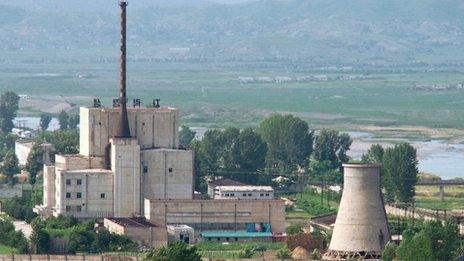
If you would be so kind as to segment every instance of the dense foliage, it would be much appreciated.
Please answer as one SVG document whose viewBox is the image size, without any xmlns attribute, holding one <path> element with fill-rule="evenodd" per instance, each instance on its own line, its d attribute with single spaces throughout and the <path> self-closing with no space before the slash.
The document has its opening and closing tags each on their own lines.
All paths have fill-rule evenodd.
<svg viewBox="0 0 464 261">
<path fill-rule="evenodd" d="M 385 260 L 393 260 L 395 256 L 399 260 L 452 260 L 459 255 L 460 243 L 460 238 L 458 226 L 454 221 L 449 220 L 444 223 L 435 220 L 433 221 L 428 221 L 411 226 L 402 233 L 403 239 L 400 245 L 396 247 L 393 245 L 388 245 L 384 251 L 382 259 Z"/>
<path fill-rule="evenodd" d="M 385 192 L 386 201 L 411 202 L 415 194 L 415 190 L 414 187 L 418 180 L 418 163 L 416 149 L 407 143 L 400 143 L 391 148 L 384 149 L 381 145 L 377 144 L 371 146 L 367 153 L 363 155 L 362 160 L 365 163 L 383 163 L 383 167 L 381 171 L 381 185 Z"/>
<path fill-rule="evenodd" d="M 58 119 L 60 127 L 59 126 L 60 130 L 64 131 L 68 130 L 69 124 L 69 115 L 63 109 L 58 116 Z"/>
<path fill-rule="evenodd" d="M 40 117 L 40 121 L 39 126 L 40 124 L 40 128 L 42 131 L 46 131 L 47 130 L 52 119 L 52 117 L 48 114 L 41 114 Z"/>
<path fill-rule="evenodd" d="M 36 178 L 38 174 L 43 168 L 43 163 L 44 165 L 43 159 L 44 153 L 40 146 L 41 144 L 36 142 L 32 148 L 28 156 L 26 165 L 25 169 L 29 172 L 30 176 L 29 177 L 29 181 L 32 185 L 36 183 Z"/>
<path fill-rule="evenodd" d="M 331 167 L 340 169 L 342 164 L 347 162 L 350 160 L 346 154 L 350 147 L 352 143 L 350 136 L 346 133 L 340 133 L 335 130 L 330 130 L 324 129 L 316 136 L 314 144 L 314 152 L 313 156 L 316 161 L 322 162 L 326 161 L 329 162 Z"/>
<path fill-rule="evenodd" d="M 194 138 L 196 133 L 189 128 L 188 126 L 183 125 L 182 124 L 181 129 L 178 134 L 179 140 L 179 146 L 183 148 L 190 148 L 190 145 Z"/>
<path fill-rule="evenodd" d="M 15 150 L 9 150 L 4 157 L 2 166 L 0 168 L 2 174 L 6 175 L 8 183 L 11 184 L 17 183 L 16 182 L 14 175 L 19 173 L 20 172 L 19 163 L 18 159 L 14 151 Z"/>
<path fill-rule="evenodd" d="M 32 210 L 33 206 L 38 202 L 34 202 L 34 198 L 30 197 L 25 197 L 21 198 L 15 197 L 16 198 L 2 200 L 2 210 L 7 214 L 12 217 L 20 220 L 24 220 L 29 223 L 37 216 Z"/>
<path fill-rule="evenodd" d="M 11 221 L 0 218 L 0 244 L 8 246 L 16 249 L 18 252 L 23 253 L 27 253 L 28 251 L 28 243 L 22 232 L 16 231 L 14 226 L 12 222 Z"/>
<path fill-rule="evenodd" d="M 295 171 L 300 166 L 306 166 L 313 149 L 313 132 L 309 130 L 309 127 L 307 123 L 299 118 L 292 115 L 274 115 L 262 121 L 259 127 L 259 132 L 264 140 L 267 144 L 268 148 L 266 159 L 266 164 L 269 169 L 279 173 L 290 173 Z"/>
<path fill-rule="evenodd" d="M 146 254 L 145 260 L 156 261 L 201 261 L 202 259 L 201 255 L 198 252 L 195 246 L 191 247 L 184 243 L 180 242 L 175 243 L 171 244 L 167 247 L 162 247 L 151 251 Z"/>
<path fill-rule="evenodd" d="M 19 96 L 13 92 L 7 91 L 0 96 L 0 130 L 4 135 L 8 135 L 14 127 L 13 120 L 16 116 L 19 108 Z"/>
</svg>

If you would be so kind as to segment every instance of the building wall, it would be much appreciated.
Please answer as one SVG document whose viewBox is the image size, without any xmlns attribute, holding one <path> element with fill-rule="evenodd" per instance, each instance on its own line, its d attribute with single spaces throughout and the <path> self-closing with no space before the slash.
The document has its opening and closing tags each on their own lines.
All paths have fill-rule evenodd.
<svg viewBox="0 0 464 261">
<path fill-rule="evenodd" d="M 247 223 L 270 223 L 272 232 L 275 233 L 283 233 L 285 230 L 285 208 L 284 201 L 280 200 L 146 200 L 145 217 L 156 223 L 163 224 L 185 224 L 193 227 L 196 231 L 216 229 L 221 231 L 225 227 L 241 229 L 245 227 Z"/>
<path fill-rule="evenodd" d="M 62 214 L 67 215 L 71 214 L 77 217 L 103 217 L 112 216 L 113 212 L 113 175 L 111 171 L 99 170 L 89 170 L 67 171 L 58 170 L 57 174 L 56 183 L 56 187 L 59 188 L 56 192 L 56 204 L 55 211 L 56 215 Z M 67 193 L 70 193 L 70 198 L 67 198 Z M 66 184 L 68 179 L 71 184 Z M 78 193 L 80 193 L 81 198 L 78 198 Z M 78 180 L 80 180 L 80 185 L 78 184 Z M 103 193 L 105 197 L 101 197 Z M 66 209 L 68 205 L 70 208 Z"/>
<path fill-rule="evenodd" d="M 104 219 L 104 224 L 105 228 L 107 228 L 109 232 L 130 237 L 133 240 L 139 243 L 139 245 L 146 246 L 154 248 L 162 247 L 163 246 L 167 246 L 168 236 L 167 232 L 166 227 L 125 227 L 119 224 L 108 219 Z"/>
<path fill-rule="evenodd" d="M 141 150 L 141 160 L 143 191 L 142 198 L 155 199 L 192 199 L 193 195 L 193 152 L 184 150 L 162 149 L 157 149 L 153 150 Z"/>
<path fill-rule="evenodd" d="M 55 198 L 56 189 L 55 184 L 55 166 L 50 166 L 44 165 L 43 174 L 43 186 L 44 190 L 43 197 L 43 205 L 48 208 L 56 207 L 55 206 L 56 203 Z"/>
<path fill-rule="evenodd" d="M 135 139 L 111 139 L 111 168 L 114 173 L 114 217 L 130 217 L 137 214 L 140 214 L 140 199 L 141 179 L 140 174 L 141 170 L 140 165 L 140 147 Z"/>
<path fill-rule="evenodd" d="M 225 190 L 219 189 L 214 196 L 214 199 L 260 199 L 258 200 L 265 199 L 274 199 L 274 193 L 270 191 L 256 191 L 252 190 L 246 191 L 241 191 Z"/>
<path fill-rule="evenodd" d="M 75 154 L 77 155 L 55 155 L 55 165 L 56 169 L 67 170 L 73 170 L 92 169 L 96 169 L 103 168 L 104 164 L 104 157 L 88 157 Z"/>
<path fill-rule="evenodd" d="M 17 197 L 22 197 L 23 193 L 23 189 L 21 184 L 17 184 L 13 186 L 11 186 L 7 184 L 3 184 L 1 185 L 0 186 L 0 199 L 7 199 Z"/>
<path fill-rule="evenodd" d="M 171 108 L 128 108 L 129 123 L 132 136 L 136 138 L 139 144 L 142 149 L 155 148 L 177 148 L 178 144 L 178 139 L 177 134 L 179 126 L 179 110 Z M 90 108 L 80 107 L 80 154 L 87 156 L 104 156 L 105 147 L 108 143 L 110 138 L 115 135 L 119 121 L 118 112 L 118 108 Z"/>
</svg>

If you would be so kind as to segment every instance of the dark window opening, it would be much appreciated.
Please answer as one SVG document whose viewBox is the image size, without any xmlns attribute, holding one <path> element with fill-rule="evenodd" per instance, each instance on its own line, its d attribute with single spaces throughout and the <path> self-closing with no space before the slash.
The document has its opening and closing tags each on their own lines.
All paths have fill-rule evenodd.
<svg viewBox="0 0 464 261">
<path fill-rule="evenodd" d="M 70 179 L 66 179 L 66 185 L 71 185 L 71 180 Z"/>
<path fill-rule="evenodd" d="M 173 172 L 173 168 L 169 168 L 168 170 L 171 174 Z"/>
<path fill-rule="evenodd" d="M 81 193 L 77 193 L 77 198 L 82 198 L 82 194 Z"/>
<path fill-rule="evenodd" d="M 82 184 L 82 180 L 81 179 L 77 179 L 77 185 L 81 185 Z"/>
<path fill-rule="evenodd" d="M 106 196 L 105 193 L 101 193 L 100 196 L 103 200 Z"/>
<path fill-rule="evenodd" d="M 148 173 L 148 166 L 143 166 L 143 173 Z"/>
<path fill-rule="evenodd" d="M 69 198 L 67 199 L 71 198 L 71 193 L 66 193 L 66 198 Z"/>
</svg>

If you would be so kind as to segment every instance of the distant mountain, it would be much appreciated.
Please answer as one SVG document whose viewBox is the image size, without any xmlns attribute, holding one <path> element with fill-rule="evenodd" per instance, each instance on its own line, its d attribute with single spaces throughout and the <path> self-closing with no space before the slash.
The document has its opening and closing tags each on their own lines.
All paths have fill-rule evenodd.
<svg viewBox="0 0 464 261">
<path fill-rule="evenodd" d="M 239 59 L 299 59 L 325 61 L 362 61 L 393 60 L 441 62 L 464 60 L 464 0 L 293 0 L 239 1 L 215 0 L 235 4 L 225 5 L 211 1 L 177 0 L 172 1 L 156 0 L 129 0 L 129 42 L 137 56 L 156 57 L 186 56 L 192 58 Z M 82 2 L 71 0 L 20 0 L 3 0 L 0 12 L 0 41 L 4 50 L 56 50 L 102 48 L 112 48 L 117 44 L 118 32 L 117 1 L 97 0 Z"/>
</svg>

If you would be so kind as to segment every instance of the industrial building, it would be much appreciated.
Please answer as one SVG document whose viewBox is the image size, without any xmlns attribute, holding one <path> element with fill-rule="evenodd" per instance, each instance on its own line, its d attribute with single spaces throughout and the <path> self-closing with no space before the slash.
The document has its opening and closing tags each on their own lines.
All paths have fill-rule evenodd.
<svg viewBox="0 0 464 261">
<path fill-rule="evenodd" d="M 241 233 L 240 239 L 245 240 L 264 235 L 268 238 L 275 234 L 283 234 L 285 226 L 285 209 L 283 201 L 273 199 L 272 191 L 267 187 L 262 200 L 254 200 L 258 197 L 250 196 L 243 200 L 237 198 L 201 200 L 194 199 L 194 151 L 182 149 L 178 147 L 179 109 L 159 106 L 159 100 L 155 100 L 153 108 L 140 108 L 140 101 L 134 101 L 133 107 L 127 108 L 126 83 L 126 4 L 123 0 L 120 4 L 121 10 L 121 81 L 118 99 L 114 101 L 112 108 L 102 107 L 100 101 L 96 99 L 92 107 L 80 107 L 80 150 L 78 155 L 56 155 L 55 164 L 44 165 L 44 194 L 43 203 L 33 209 L 44 218 L 61 215 L 71 215 L 78 218 L 104 218 L 104 225 L 109 231 L 130 236 L 142 245 L 149 246 L 158 246 L 166 244 L 169 230 L 170 238 L 192 242 L 203 240 L 202 234 L 212 231 L 220 231 L 231 237 L 236 233 Z"/>
<path fill-rule="evenodd" d="M 380 259 L 381 254 L 384 249 L 386 244 L 391 240 L 383 199 L 380 187 L 380 174 L 381 164 L 344 164 L 344 188 L 331 240 L 328 251 L 324 256 L 324 260 L 378 259 Z"/>
</svg>

